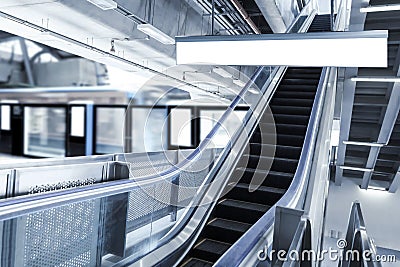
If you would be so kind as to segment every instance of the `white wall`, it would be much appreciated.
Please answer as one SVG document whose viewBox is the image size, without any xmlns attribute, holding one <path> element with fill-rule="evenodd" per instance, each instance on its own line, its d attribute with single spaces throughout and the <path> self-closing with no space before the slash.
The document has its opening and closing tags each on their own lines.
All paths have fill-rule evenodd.
<svg viewBox="0 0 400 267">
<path fill-rule="evenodd" d="M 330 183 L 327 207 L 325 231 L 325 236 L 329 236 L 330 230 L 334 230 L 342 232 L 342 237 L 344 237 L 346 232 L 349 215 L 352 202 L 358 200 L 361 204 L 361 208 L 363 213 L 367 231 L 369 236 L 373 238 L 377 246 L 396 250 L 400 250 L 400 240 L 399 236 L 400 226 L 400 190 L 393 194 L 384 191 L 372 190 L 362 190 L 359 186 L 360 181 L 344 178 L 342 186 L 335 186 L 334 183 Z"/>
<path fill-rule="evenodd" d="M 318 4 L 318 14 L 330 14 L 330 5 L 331 1 L 329 0 L 316 0 Z M 342 0 L 335 0 L 335 13 L 337 10 L 337 8 Z"/>
</svg>

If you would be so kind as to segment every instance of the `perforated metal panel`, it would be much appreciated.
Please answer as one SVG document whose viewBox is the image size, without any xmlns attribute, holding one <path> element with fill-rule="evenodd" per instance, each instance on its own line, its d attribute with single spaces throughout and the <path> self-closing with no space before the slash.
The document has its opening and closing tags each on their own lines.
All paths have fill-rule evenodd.
<svg viewBox="0 0 400 267">
<path fill-rule="evenodd" d="M 18 219 L 18 230 L 21 226 L 25 226 L 24 236 L 18 235 L 17 240 L 17 248 L 22 248 L 23 254 L 19 256 L 20 251 L 16 249 L 17 255 L 15 261 L 15 266 L 30 266 L 34 267 L 55 266 L 69 266 L 73 267 L 84 266 L 96 266 L 97 260 L 97 245 L 99 226 L 100 200 L 92 200 L 90 201 L 74 204 L 29 215 Z"/>
<path fill-rule="evenodd" d="M 133 177 L 139 177 L 161 173 L 163 171 L 167 170 L 177 163 L 177 156 L 176 151 L 164 151 L 166 152 L 148 153 L 144 153 L 139 155 L 137 154 L 127 154 L 122 158 L 130 164 L 130 172 Z"/>
<path fill-rule="evenodd" d="M 91 200 L 84 202 L 72 204 L 27 215 L 15 220 L 16 230 L 15 236 L 16 244 L 14 250 L 14 266 L 35 266 L 39 267 L 46 266 L 96 266 L 98 262 L 98 240 L 100 220 L 100 200 Z M 59 166 L 28 168 L 23 168 L 15 171 L 15 186 L 14 191 L 16 195 L 27 194 L 33 194 L 91 184 L 102 181 L 106 163 L 89 163 L 82 165 Z"/>
<path fill-rule="evenodd" d="M 138 189 L 130 193 L 129 197 L 128 214 L 128 222 L 133 223 L 138 222 L 138 224 L 142 224 L 139 222 L 152 213 L 155 217 L 147 219 L 154 219 L 157 215 L 158 212 L 165 209 L 164 216 L 168 214 L 168 209 L 171 196 L 171 188 L 172 184 L 168 181 L 164 181 L 159 183 L 149 186 Z"/>
<path fill-rule="evenodd" d="M 211 150 L 204 151 L 200 157 L 194 163 L 190 165 L 182 171 L 179 180 L 179 188 L 178 203 L 180 207 L 185 206 L 191 201 L 193 197 L 197 192 L 199 186 L 203 183 L 209 172 L 212 166 L 214 159 L 214 151 L 210 149 Z"/>
</svg>

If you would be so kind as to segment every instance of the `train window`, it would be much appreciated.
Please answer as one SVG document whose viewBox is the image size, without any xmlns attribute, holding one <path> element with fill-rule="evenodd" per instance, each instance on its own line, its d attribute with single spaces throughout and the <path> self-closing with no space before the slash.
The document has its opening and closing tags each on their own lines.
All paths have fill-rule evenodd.
<svg viewBox="0 0 400 267">
<path fill-rule="evenodd" d="M 167 118 L 167 112 L 166 107 L 154 107 L 150 108 L 142 107 L 132 107 L 132 152 L 144 152 L 159 151 L 167 149 L 167 126 L 166 122 Z"/>
<path fill-rule="evenodd" d="M 41 157 L 61 157 L 65 156 L 66 125 L 66 107 L 32 107 L 28 106 L 24 108 L 24 153 L 25 155 Z"/>
<path fill-rule="evenodd" d="M 96 153 L 103 154 L 120 153 L 124 152 L 124 132 L 125 112 L 125 108 L 103 107 L 98 107 L 96 113 L 96 119 L 95 117 L 96 125 Z"/>
</svg>

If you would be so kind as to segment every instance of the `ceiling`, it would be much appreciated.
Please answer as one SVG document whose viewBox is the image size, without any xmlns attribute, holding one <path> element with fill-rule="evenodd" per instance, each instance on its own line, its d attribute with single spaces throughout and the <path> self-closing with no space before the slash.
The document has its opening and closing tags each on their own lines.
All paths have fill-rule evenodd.
<svg viewBox="0 0 400 267">
<path fill-rule="evenodd" d="M 118 9 L 104 10 L 85 0 L 78 1 L 58 0 L 1 0 L 0 5 L 0 30 L 12 33 L 58 49 L 102 63 L 135 72 L 139 77 L 143 72 L 143 77 L 149 77 L 149 73 L 169 76 L 173 74 L 176 80 L 180 80 L 185 88 L 192 93 L 232 99 L 242 87 L 232 82 L 240 78 L 231 67 L 226 70 L 233 73 L 231 77 L 223 77 L 211 71 L 211 67 L 205 71 L 193 66 L 180 67 L 179 71 L 169 69 L 175 67 L 175 46 L 163 44 L 138 30 L 137 25 L 144 22 L 150 23 L 169 36 L 196 35 L 210 34 L 211 26 L 209 10 L 210 0 L 195 0 L 168 1 L 140 0 L 136 1 L 124 0 L 117 0 Z M 243 14 L 228 0 L 217 0 L 218 6 L 217 13 L 227 12 L 225 16 L 219 15 L 215 28 L 217 34 L 235 34 L 254 33 L 249 25 L 243 18 Z M 271 31 L 257 6 L 253 0 L 235 1 L 244 6 L 243 12 L 248 12 L 257 27 L 264 33 Z M 189 77 L 195 75 L 197 80 L 202 77 L 201 73 L 208 73 L 206 80 L 219 85 L 203 88 L 199 85 L 191 86 Z M 245 67 L 240 70 L 249 76 L 255 69 Z M 240 28 L 241 31 L 226 30 Z"/>
</svg>

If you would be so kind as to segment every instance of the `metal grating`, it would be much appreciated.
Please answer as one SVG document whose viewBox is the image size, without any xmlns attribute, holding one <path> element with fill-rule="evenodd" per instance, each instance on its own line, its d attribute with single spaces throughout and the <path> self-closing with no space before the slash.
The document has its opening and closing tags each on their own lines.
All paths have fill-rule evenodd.
<svg viewBox="0 0 400 267">
<path fill-rule="evenodd" d="M 95 266 L 97 261 L 97 250 L 92 248 L 97 248 L 97 242 L 99 215 L 99 201 L 93 200 L 90 201 L 74 204 L 29 215 L 19 220 L 19 223 L 25 225 L 23 265 L 16 264 L 16 266 L 30 266 L 34 267 L 55 266 L 75 267 L 88 266 Z"/>
<path fill-rule="evenodd" d="M 130 193 L 129 196 L 128 212 L 127 219 L 128 223 L 135 222 L 139 220 L 144 219 L 149 215 L 165 209 L 171 205 L 169 205 L 171 194 L 171 184 L 168 180 L 160 183 L 146 187 L 141 188 Z"/>
<path fill-rule="evenodd" d="M 99 244 L 100 222 L 102 199 L 95 199 L 50 209 L 20 217 L 6 223 L 15 225 L 15 246 L 10 254 L 8 266 L 30 266 L 34 267 L 51 266 L 69 266 L 73 267 L 90 266 L 97 266 L 100 255 Z M 15 186 L 14 191 L 15 195 L 35 194 L 94 184 L 101 181 L 104 170 L 104 163 L 89 163 L 90 164 L 66 165 L 45 167 L 23 168 L 15 170 Z M 53 181 L 53 183 L 46 183 L 46 181 Z"/>
</svg>

